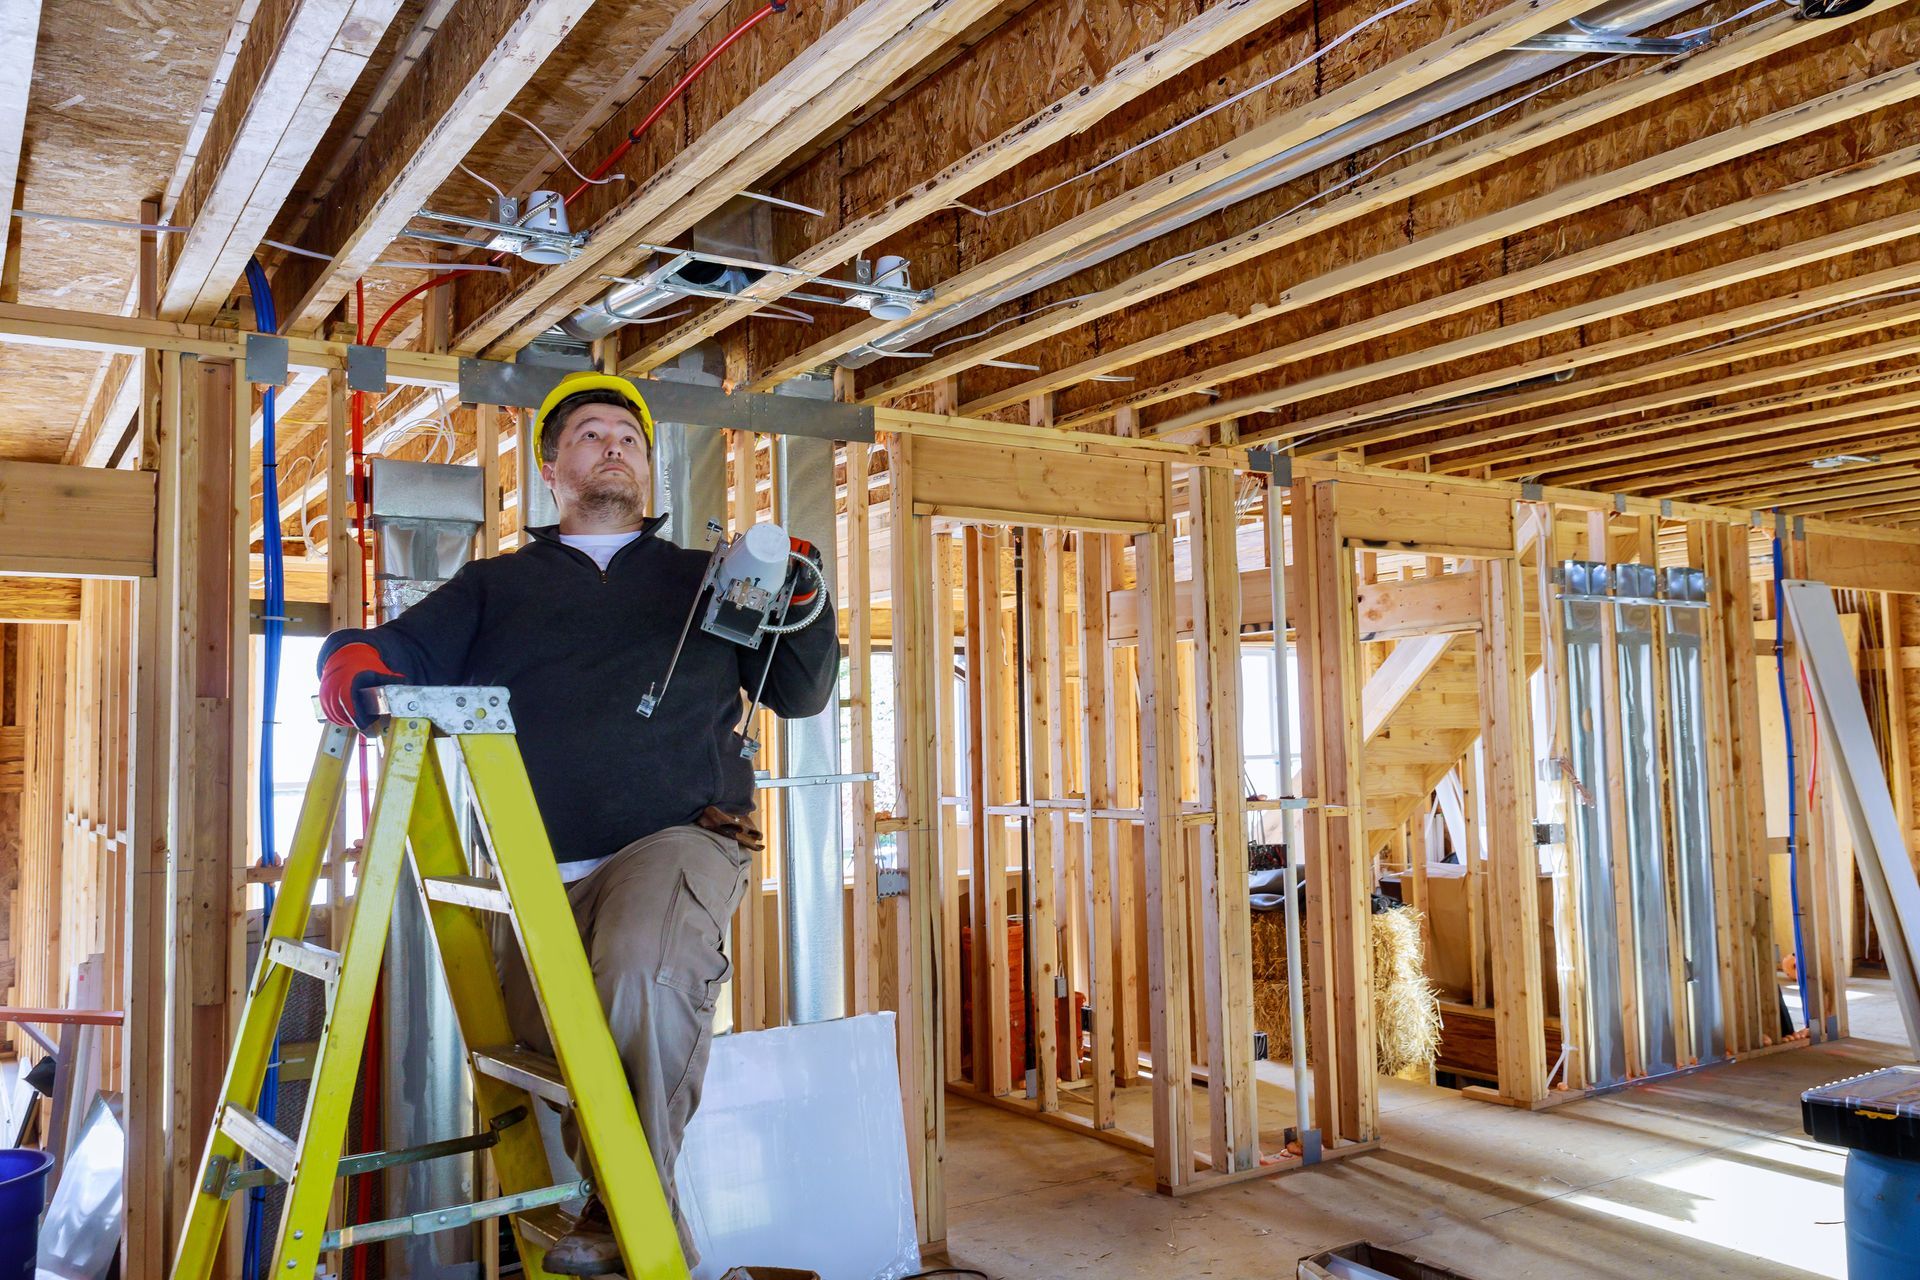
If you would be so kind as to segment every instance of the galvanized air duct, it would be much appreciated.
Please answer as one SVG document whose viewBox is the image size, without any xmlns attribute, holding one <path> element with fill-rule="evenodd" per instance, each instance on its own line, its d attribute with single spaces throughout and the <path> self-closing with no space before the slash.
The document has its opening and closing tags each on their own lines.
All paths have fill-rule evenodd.
<svg viewBox="0 0 1920 1280">
<path fill-rule="evenodd" d="M 644 319 L 691 295 L 682 286 L 737 295 L 756 279 L 759 273 L 695 259 L 659 281 L 616 285 L 560 322 L 558 328 L 572 338 L 592 342 L 629 323 Z M 767 206 L 736 196 L 694 227 L 689 237 L 693 249 L 727 257 L 766 262 L 772 261 L 771 217 Z"/>
<path fill-rule="evenodd" d="M 844 858 L 840 786 L 818 784 L 787 789 L 782 809 L 784 820 L 783 903 L 788 940 L 787 989 L 788 1020 L 798 1024 L 845 1017 Z M 829 593 L 838 597 L 835 447 L 831 440 L 784 434 L 778 438 L 778 517 L 789 533 L 823 549 Z M 788 778 L 827 778 L 841 772 L 838 684 L 822 713 L 783 721 L 784 749 L 781 772 Z M 831 399 L 830 383 L 798 378 L 780 386 L 775 393 Z M 815 625 L 834 626 L 831 617 Z"/>
<path fill-rule="evenodd" d="M 887 347 L 903 351 L 985 312 L 1075 274 L 1130 249 L 1510 88 L 1550 73 L 1583 55 L 1513 50 L 1496 54 L 1401 100 L 1370 113 L 1207 188 L 1155 214 L 1107 233 L 1001 288 L 929 313 L 920 321 L 882 339 Z M 1696 0 L 1616 0 L 1597 6 L 1578 21 L 1619 35 L 1638 32 L 1700 6 Z M 857 368 L 885 356 L 885 352 L 866 349 L 844 355 L 839 362 Z M 1582 34 L 1570 25 L 1551 34 L 1571 36 Z"/>
<path fill-rule="evenodd" d="M 382 1108 L 384 1132 L 389 1147 L 413 1146 L 469 1132 L 472 1122 L 473 1098 L 460 1031 L 420 894 L 410 878 L 402 881 L 396 896 L 386 955 Z M 376 582 L 379 619 L 389 622 L 448 579 L 469 560 L 484 511 L 484 479 L 478 467 L 379 459 L 372 461 L 369 522 L 378 534 Z M 404 1217 L 423 1207 L 470 1203 L 478 1197 L 473 1157 L 462 1156 L 406 1165 L 386 1173 L 388 1216 Z M 453 1233 L 442 1236 L 410 1236 L 386 1245 L 387 1272 L 427 1280 L 472 1280 L 479 1270 L 470 1234 Z M 455 783 L 457 810 L 466 813 L 463 777 Z"/>
</svg>

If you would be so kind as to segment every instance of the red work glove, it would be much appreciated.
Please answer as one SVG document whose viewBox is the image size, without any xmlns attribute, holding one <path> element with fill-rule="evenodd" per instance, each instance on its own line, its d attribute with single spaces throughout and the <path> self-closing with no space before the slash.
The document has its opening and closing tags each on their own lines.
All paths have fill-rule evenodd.
<svg viewBox="0 0 1920 1280">
<path fill-rule="evenodd" d="M 360 695 L 378 686 L 406 682 L 405 677 L 386 666 L 378 650 L 372 645 L 363 642 L 344 645 L 328 656 L 321 673 L 319 695 L 322 712 L 328 721 L 337 725 L 366 730 L 376 717 L 371 708 L 362 703 Z"/>
<path fill-rule="evenodd" d="M 824 564 L 820 551 L 807 540 L 795 537 L 790 539 L 791 550 L 811 562 L 818 574 L 808 573 L 796 565 L 789 572 L 796 579 L 789 607 L 803 610 L 811 607 L 824 581 Z"/>
</svg>

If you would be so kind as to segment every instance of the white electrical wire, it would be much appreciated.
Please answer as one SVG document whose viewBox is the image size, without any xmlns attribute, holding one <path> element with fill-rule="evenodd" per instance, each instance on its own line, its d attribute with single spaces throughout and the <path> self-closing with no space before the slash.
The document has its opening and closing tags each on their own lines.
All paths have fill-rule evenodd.
<svg viewBox="0 0 1920 1280">
<path fill-rule="evenodd" d="M 1582 76 L 1619 61 L 1627 55 L 1614 55 L 1578 68 L 1538 88 L 1475 115 L 1432 136 L 1410 144 L 1294 205 L 1272 221 L 1282 220 L 1359 183 L 1394 161 L 1440 142 L 1505 113 Z M 926 354 L 888 351 L 876 341 L 865 349 L 875 354 L 895 358 L 929 358 L 933 353 L 958 343 L 990 335 L 1002 328 L 1056 308 L 1098 296 L 1098 290 L 1055 301 L 980 329 L 933 345 Z M 1777 4 L 1796 9 L 1795 0 L 1763 0 L 1728 17 L 1670 38 L 1683 39 L 1706 34 Z M 1091 170 L 1012 204 L 988 211 L 961 204 L 956 206 L 984 216 L 1008 210 L 1085 177 L 1125 157 L 1125 151 Z M 1137 150 L 1263 87 L 1272 80 L 1255 86 L 1138 145 Z M 1147 270 L 1147 275 L 1196 256 L 1200 250 L 1168 258 Z M 1364 29 L 1364 23 L 1321 51 L 1317 58 Z M 1404 3 L 1374 16 L 1368 23 L 1380 20 L 1405 7 Z M 1669 64 L 1694 55 L 1698 50 L 1670 57 Z M 1303 62 L 1278 74 L 1273 80 L 1299 69 Z"/>
<path fill-rule="evenodd" d="M 1319 60 L 1373 26 L 1422 0 L 1399 0 L 1399 2 L 1371 16 L 1321 48 L 1282 70 L 1212 105 L 1184 120 L 1059 183 L 1002 206 L 984 210 L 955 200 L 951 206 L 984 217 L 991 217 L 1012 210 L 1093 175 L 1170 136 L 1275 84 Z"/>
<path fill-rule="evenodd" d="M 753 313 L 755 317 L 797 322 L 812 325 L 815 317 L 807 313 L 764 300 Z"/>
<path fill-rule="evenodd" d="M 653 324 L 662 323 L 685 317 L 692 314 L 692 308 L 684 308 L 678 311 L 667 313 L 663 315 L 638 317 L 629 321 L 630 323 L 643 324 Z M 614 311 L 609 306 L 608 311 Z M 616 315 L 621 314 L 615 311 Z"/>
<path fill-rule="evenodd" d="M 399 260 L 379 260 L 369 265 L 375 268 L 418 270 L 433 272 L 456 271 L 508 273 L 510 268 L 491 264 L 445 263 L 438 262 Z"/>
<path fill-rule="evenodd" d="M 184 234 L 190 228 L 168 224 L 150 224 L 128 221 L 33 211 L 15 208 L 11 210 L 11 216 L 16 219 L 42 221 L 147 232 Z"/>
<path fill-rule="evenodd" d="M 629 180 L 625 173 L 614 173 L 599 179 L 591 178 L 576 167 L 559 145 L 542 129 L 531 120 L 507 108 L 503 113 L 524 124 L 541 138 L 568 169 L 583 182 L 593 185 L 608 185 L 615 182 Z"/>
<path fill-rule="evenodd" d="M 1526 94 L 1476 115 L 1433 136 L 1412 144 L 1306 198 L 1272 220 L 1276 222 L 1300 212 L 1316 203 L 1355 185 L 1395 160 L 1444 140 L 1487 120 L 1513 109 L 1578 77 L 1620 60 L 1625 55 L 1618 55 L 1583 67 Z M 928 355 L 972 339 L 988 336 L 1007 325 L 1035 317 L 1047 311 L 1098 296 L 1101 291 L 1091 291 L 1051 302 L 978 330 L 930 346 Z M 1150 274 L 1199 255 L 1203 249 L 1172 256 L 1148 268 L 1144 274 Z M 902 357 L 908 353 L 888 351 L 875 342 L 868 349 L 883 356 Z M 1765 4 L 1784 3 L 1788 0 L 1764 0 Z"/>
<path fill-rule="evenodd" d="M 504 202 L 508 197 L 505 191 L 498 185 L 469 167 L 463 162 L 458 162 L 456 166 L 461 172 L 492 191 L 498 199 Z"/>
<path fill-rule="evenodd" d="M 307 478 L 310 483 L 315 467 L 313 455 L 302 455 L 296 457 L 281 480 L 289 494 L 300 492 L 292 477 L 302 462 L 307 464 Z M 311 535 L 312 525 L 305 519 L 305 509 L 309 504 L 303 502 L 299 510 L 295 512 L 295 518 L 301 523 L 301 540 L 306 554 L 310 554 L 313 543 Z"/>
<path fill-rule="evenodd" d="M 266 246 L 278 249 L 291 254 L 325 262 L 333 261 L 333 255 L 312 251 L 296 245 L 269 239 L 262 242 Z"/>
</svg>

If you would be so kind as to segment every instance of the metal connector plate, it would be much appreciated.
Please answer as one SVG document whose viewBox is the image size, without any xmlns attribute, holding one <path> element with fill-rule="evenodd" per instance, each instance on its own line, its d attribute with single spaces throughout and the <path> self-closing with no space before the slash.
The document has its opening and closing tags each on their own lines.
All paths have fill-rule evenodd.
<svg viewBox="0 0 1920 1280">
<path fill-rule="evenodd" d="M 391 685 L 374 689 L 379 710 L 383 716 L 415 717 L 428 719 L 437 731 L 450 736 L 477 734 L 512 734 L 516 730 L 510 711 L 508 690 L 499 686 L 423 686 Z"/>
</svg>

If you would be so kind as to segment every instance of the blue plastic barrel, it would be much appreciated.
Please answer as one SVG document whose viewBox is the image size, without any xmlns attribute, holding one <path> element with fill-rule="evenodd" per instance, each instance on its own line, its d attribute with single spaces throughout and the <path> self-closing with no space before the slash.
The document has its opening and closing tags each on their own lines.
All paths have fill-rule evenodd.
<svg viewBox="0 0 1920 1280">
<path fill-rule="evenodd" d="M 1920 1161 L 1893 1158 L 1857 1149 L 1849 1150 L 1844 1181 L 1845 1218 L 1849 1280 L 1912 1280 L 1920 1254 Z"/>
<path fill-rule="evenodd" d="M 0 1149 L 0 1280 L 30 1280 L 34 1277 L 40 1218 L 45 1202 L 47 1176 L 53 1165 L 53 1155 L 38 1149 Z"/>
</svg>

